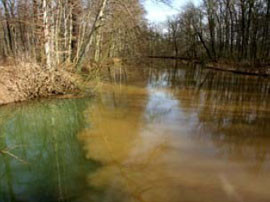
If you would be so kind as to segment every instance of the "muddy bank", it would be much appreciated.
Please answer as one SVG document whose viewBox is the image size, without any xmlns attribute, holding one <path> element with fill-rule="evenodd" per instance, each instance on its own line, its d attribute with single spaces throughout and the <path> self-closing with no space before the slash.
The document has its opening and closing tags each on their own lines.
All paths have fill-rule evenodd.
<svg viewBox="0 0 270 202">
<path fill-rule="evenodd" d="M 38 98 L 45 98 L 50 96 L 71 94 L 79 92 L 79 88 L 77 87 L 78 77 L 70 72 L 63 70 L 48 70 L 36 64 L 30 63 L 25 63 L 21 62 L 16 64 L 10 64 L 0 65 L 0 105 L 16 102 L 24 101 L 33 99 Z"/>
</svg>

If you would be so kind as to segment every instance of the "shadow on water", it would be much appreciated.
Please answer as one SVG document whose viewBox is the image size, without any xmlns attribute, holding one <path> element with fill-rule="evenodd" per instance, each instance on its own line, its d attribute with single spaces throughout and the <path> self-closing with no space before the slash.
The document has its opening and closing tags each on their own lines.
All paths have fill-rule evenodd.
<svg viewBox="0 0 270 202">
<path fill-rule="evenodd" d="M 75 135 L 82 129 L 87 126 L 83 112 L 90 100 L 85 99 L 63 100 L 45 101 L 7 106 L 0 109 L 0 149 L 9 152 L 0 154 L 0 174 L 1 178 L 0 185 L 0 202 L 27 201 L 73 201 L 72 199 L 80 197 L 82 192 L 89 188 L 85 182 L 83 173 L 96 170 L 99 165 L 95 162 L 86 160 Z"/>
</svg>

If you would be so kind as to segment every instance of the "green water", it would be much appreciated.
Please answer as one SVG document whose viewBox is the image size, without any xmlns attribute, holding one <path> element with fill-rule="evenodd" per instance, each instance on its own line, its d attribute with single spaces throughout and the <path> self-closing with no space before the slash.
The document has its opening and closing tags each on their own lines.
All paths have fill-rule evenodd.
<svg viewBox="0 0 270 202">
<path fill-rule="evenodd" d="M 76 135 L 83 127 L 90 127 L 86 124 L 83 112 L 87 106 L 92 103 L 89 99 L 74 100 L 59 100 L 36 102 L 6 106 L 1 108 L 0 121 L 0 148 L 3 149 L 7 148 L 11 154 L 15 154 L 18 159 L 7 154 L 0 155 L 0 174 L 1 178 L 0 185 L 0 201 L 57 201 L 68 198 L 79 198 L 86 185 L 84 173 L 87 171 L 96 170 L 99 164 L 90 160 L 86 160 L 77 139 Z"/>
<path fill-rule="evenodd" d="M 116 69 L 113 76 L 118 82 L 106 83 L 95 97 L 86 99 L 46 100 L 4 106 L 0 107 L 0 150 L 4 151 L 0 156 L 0 202 L 34 201 L 51 202 L 55 201 L 106 202 L 131 202 L 144 201 L 148 202 L 225 201 L 270 201 L 270 95 L 270 83 L 268 79 L 206 70 L 196 67 L 181 65 L 164 61 L 157 64 L 150 64 L 143 68 L 127 69 L 127 77 L 121 78 Z"/>
</svg>

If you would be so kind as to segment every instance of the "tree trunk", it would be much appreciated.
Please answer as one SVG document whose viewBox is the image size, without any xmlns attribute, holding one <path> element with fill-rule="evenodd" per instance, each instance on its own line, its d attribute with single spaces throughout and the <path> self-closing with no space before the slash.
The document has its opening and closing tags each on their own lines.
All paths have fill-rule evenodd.
<svg viewBox="0 0 270 202">
<path fill-rule="evenodd" d="M 103 0 L 102 3 L 102 4 L 96 16 L 95 20 L 91 29 L 87 37 L 86 38 L 86 42 L 82 45 L 78 60 L 76 63 L 75 67 L 80 71 L 80 67 L 82 60 L 87 52 L 88 52 L 90 45 L 93 39 L 93 35 L 97 28 L 98 29 L 100 25 L 100 23 L 101 21 L 104 16 L 104 13 L 109 0 Z"/>
<path fill-rule="evenodd" d="M 50 35 L 50 28 L 49 21 L 50 23 L 49 16 L 49 0 L 43 0 L 42 4 L 43 12 L 43 16 L 44 34 L 44 43 L 45 57 L 47 68 L 51 69 L 52 67 L 52 59 L 51 57 L 52 51 Z"/>
<path fill-rule="evenodd" d="M 9 50 L 12 54 L 13 52 L 13 40 L 11 28 L 10 23 L 10 14 L 7 6 L 7 2 L 6 0 L 2 0 L 3 6 L 4 6 L 5 16 L 6 25 L 7 33 L 7 41 L 9 48 Z"/>
</svg>

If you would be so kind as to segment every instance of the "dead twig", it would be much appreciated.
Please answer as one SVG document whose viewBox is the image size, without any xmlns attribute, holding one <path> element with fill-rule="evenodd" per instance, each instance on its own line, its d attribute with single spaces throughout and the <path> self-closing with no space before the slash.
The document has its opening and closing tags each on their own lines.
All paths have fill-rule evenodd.
<svg viewBox="0 0 270 202">
<path fill-rule="evenodd" d="M 8 149 L 0 150 L 0 154 L 5 155 L 7 155 L 19 161 L 24 164 L 30 164 L 28 162 L 20 158 L 14 154 L 9 151 L 12 149 L 14 149 L 20 146 L 15 146 L 10 149 Z"/>
</svg>

